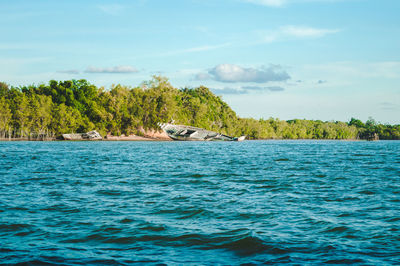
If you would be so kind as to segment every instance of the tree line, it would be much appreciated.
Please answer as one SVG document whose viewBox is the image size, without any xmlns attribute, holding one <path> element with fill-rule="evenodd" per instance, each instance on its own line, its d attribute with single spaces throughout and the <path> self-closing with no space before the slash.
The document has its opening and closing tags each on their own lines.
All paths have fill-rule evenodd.
<svg viewBox="0 0 400 266">
<path fill-rule="evenodd" d="M 15 138 L 42 139 L 58 137 L 64 133 L 79 132 L 86 132 L 92 130 L 97 130 L 103 135 L 107 134 L 118 135 L 142 134 L 143 130 L 150 129 L 159 129 L 158 123 L 174 121 L 178 124 L 190 125 L 207 129 L 234 136 L 246 135 L 250 139 L 367 139 L 376 134 L 381 139 L 400 139 L 400 125 L 384 125 L 370 119 L 365 123 L 353 117 L 350 122 L 309 120 L 302 120 L 298 119 L 286 121 L 272 118 L 264 119 L 240 118 L 220 97 L 215 95 L 207 87 L 188 88 L 178 89 L 173 87 L 165 77 L 154 76 L 152 80 L 145 82 L 136 87 L 130 87 L 119 85 L 114 85 L 109 89 L 99 88 L 85 80 L 51 81 L 47 84 L 14 87 L 0 81 L 0 138 Z"/>
</svg>

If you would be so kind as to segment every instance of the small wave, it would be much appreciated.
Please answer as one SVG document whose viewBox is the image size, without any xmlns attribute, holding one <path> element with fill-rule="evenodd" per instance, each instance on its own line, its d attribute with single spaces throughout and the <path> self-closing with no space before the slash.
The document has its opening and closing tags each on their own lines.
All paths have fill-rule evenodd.
<svg viewBox="0 0 400 266">
<path fill-rule="evenodd" d="M 9 210 L 22 211 L 26 211 L 30 209 L 23 207 L 16 206 L 18 207 L 11 207 L 7 209 Z"/>
<path fill-rule="evenodd" d="M 0 231 L 8 231 L 12 232 L 13 231 L 17 231 L 25 229 L 31 228 L 32 226 L 28 224 L 0 224 Z"/>
<path fill-rule="evenodd" d="M 351 217 L 355 215 L 354 213 L 343 213 L 337 216 L 338 217 L 342 217 L 340 218 L 345 217 Z"/>
<path fill-rule="evenodd" d="M 372 236 L 372 239 L 383 239 L 387 238 L 387 235 L 385 234 L 376 234 Z"/>
<path fill-rule="evenodd" d="M 35 259 L 23 261 L 21 261 L 14 265 L 45 265 L 49 266 L 54 265 L 76 265 L 74 264 L 83 265 L 125 265 L 125 264 L 113 259 L 83 259 L 85 260 L 79 259 L 67 259 L 63 257 L 49 256 L 42 256 L 40 257 Z"/>
<path fill-rule="evenodd" d="M 116 260 L 112 259 L 97 259 L 95 260 L 91 260 L 85 261 L 85 264 L 102 265 L 126 265 Z"/>
<path fill-rule="evenodd" d="M 193 179 L 194 178 L 190 179 L 187 182 L 190 184 L 194 184 L 209 185 L 213 185 L 214 183 L 205 179 L 201 178 L 197 178 Z"/>
<path fill-rule="evenodd" d="M 5 253 L 13 252 L 16 251 L 20 251 L 21 253 L 21 250 L 14 250 L 6 248 L 0 248 L 0 252 Z"/>
<path fill-rule="evenodd" d="M 33 259 L 35 260 L 30 260 L 17 263 L 14 265 L 49 265 L 47 266 L 54 265 L 60 265 L 60 262 L 53 262 L 55 263 L 48 261 L 50 260 L 42 259 Z"/>
<path fill-rule="evenodd" d="M 198 208 L 187 208 L 177 207 L 179 208 L 171 209 L 164 209 L 158 210 L 153 214 L 160 215 L 169 215 L 176 216 L 176 219 L 182 220 L 183 219 L 187 219 L 195 217 L 204 216 L 210 216 L 214 215 L 214 212 L 210 212 L 204 209 Z"/>
<path fill-rule="evenodd" d="M 107 227 L 105 228 L 101 228 L 95 231 L 98 232 L 104 232 L 113 234 L 118 233 L 122 231 L 120 228 L 111 227 Z"/>
<path fill-rule="evenodd" d="M 394 217 L 396 218 L 392 218 L 387 221 L 389 222 L 396 222 L 400 221 L 400 217 Z"/>
<path fill-rule="evenodd" d="M 112 244 L 131 244 L 136 242 L 136 237 L 111 237 L 111 238 L 104 240 L 103 243 Z"/>
<path fill-rule="evenodd" d="M 46 208 L 39 209 L 42 211 L 47 211 L 67 213 L 77 213 L 81 212 L 81 210 L 77 208 L 71 208 L 62 204 L 58 205 L 54 205 Z"/>
<path fill-rule="evenodd" d="M 331 260 L 328 260 L 323 263 L 330 264 L 350 264 L 365 263 L 365 261 L 361 259 L 335 259 Z"/>
<path fill-rule="evenodd" d="M 262 185 L 260 186 L 254 186 L 255 188 L 260 189 L 274 189 L 277 187 L 274 185 Z"/>
<path fill-rule="evenodd" d="M 96 194 L 110 196 L 118 196 L 122 195 L 121 191 L 113 190 L 98 190 L 96 193 Z"/>
<path fill-rule="evenodd" d="M 345 232 L 349 230 L 349 228 L 345 226 L 337 226 L 339 227 L 334 227 L 326 230 L 323 232 L 334 233 L 341 233 Z"/>
<path fill-rule="evenodd" d="M 94 241 L 95 242 L 100 242 L 104 241 L 108 239 L 109 238 L 100 234 L 92 234 L 82 238 L 76 238 L 61 240 L 60 243 L 74 243 L 72 244 L 78 243 L 82 243 Z"/>
<path fill-rule="evenodd" d="M 123 218 L 125 219 L 120 220 L 120 223 L 130 223 L 134 222 L 134 220 L 127 218 Z"/>
<path fill-rule="evenodd" d="M 357 157 L 371 157 L 374 155 L 370 154 L 352 154 L 352 156 Z"/>
<path fill-rule="evenodd" d="M 23 232 L 19 232 L 14 234 L 14 236 L 26 236 L 32 233 L 33 232 L 27 231 Z"/>
<path fill-rule="evenodd" d="M 136 242 L 151 242 L 156 243 L 159 245 L 165 245 L 179 247 L 197 247 L 203 250 L 216 250 L 223 249 L 232 251 L 240 255 L 246 256 L 258 253 L 267 252 L 273 254 L 279 254 L 286 253 L 286 250 L 277 248 L 266 244 L 259 237 L 249 236 L 248 232 L 238 236 L 237 234 L 244 230 L 240 229 L 240 230 L 226 232 L 218 234 L 199 234 L 193 233 L 177 235 L 159 234 L 155 234 L 145 233 L 130 240 Z M 114 239 L 111 241 L 119 241 L 121 240 Z"/>
<path fill-rule="evenodd" d="M 186 219 L 191 218 L 195 216 L 202 215 L 200 214 L 205 213 L 205 210 L 199 209 L 198 210 L 194 210 L 186 211 L 183 212 L 184 215 L 176 219 Z"/>
<path fill-rule="evenodd" d="M 259 213 L 255 213 L 248 212 L 244 213 L 236 213 L 238 214 L 234 217 L 237 217 L 241 219 L 249 219 L 247 220 L 256 219 L 254 220 L 261 219 L 270 218 L 272 215 L 269 213 L 263 213 L 265 212 Z"/>
<path fill-rule="evenodd" d="M 289 159 L 287 158 L 280 158 L 273 160 L 277 162 L 285 161 L 289 161 Z"/>
<path fill-rule="evenodd" d="M 372 195 L 377 194 L 375 192 L 368 190 L 363 190 L 358 192 L 359 194 L 368 195 Z"/>
<path fill-rule="evenodd" d="M 343 202 L 352 201 L 356 201 L 360 200 L 360 198 L 355 196 L 345 196 L 347 197 L 339 198 L 333 200 L 331 201 Z"/>
<path fill-rule="evenodd" d="M 300 171 L 311 170 L 311 168 L 309 167 L 303 166 L 297 167 L 297 166 L 295 167 L 291 167 L 286 170 L 291 171 L 296 171 L 294 172 Z M 293 176 L 297 176 L 299 174 L 297 173 L 295 174 L 291 175 Z"/>
<path fill-rule="evenodd" d="M 140 229 L 145 231 L 149 231 L 158 232 L 165 231 L 166 229 L 167 228 L 163 226 L 149 225 L 147 226 L 141 227 Z"/>
<path fill-rule="evenodd" d="M 189 196 L 179 195 L 171 199 L 173 200 L 176 201 L 174 200 L 179 200 L 179 201 L 183 200 L 183 201 L 191 198 Z"/>
<path fill-rule="evenodd" d="M 49 196 L 60 197 L 64 195 L 63 192 L 59 191 L 52 191 L 48 193 Z"/>
<path fill-rule="evenodd" d="M 284 254 L 288 252 L 288 250 L 277 247 L 264 243 L 264 241 L 257 237 L 253 236 L 247 236 L 237 240 L 221 245 L 218 247 L 234 251 L 236 253 L 243 256 L 248 256 L 260 253 L 277 254 Z"/>
<path fill-rule="evenodd" d="M 200 174 L 193 174 L 189 175 L 186 177 L 191 177 L 198 178 L 205 177 L 208 175 Z"/>
<path fill-rule="evenodd" d="M 343 236 L 348 239 L 357 239 L 358 237 L 357 236 L 348 234 L 348 235 Z"/>
</svg>

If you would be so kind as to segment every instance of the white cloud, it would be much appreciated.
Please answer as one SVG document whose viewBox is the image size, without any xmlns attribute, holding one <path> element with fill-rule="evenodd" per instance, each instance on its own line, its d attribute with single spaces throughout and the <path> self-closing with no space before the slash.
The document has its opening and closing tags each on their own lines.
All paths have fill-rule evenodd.
<svg viewBox="0 0 400 266">
<path fill-rule="evenodd" d="M 232 83 L 237 82 L 248 82 L 263 83 L 273 81 L 285 81 L 291 78 L 290 77 L 287 72 L 283 70 L 280 66 L 276 65 L 270 65 L 269 67 L 253 68 L 247 68 L 232 64 L 221 64 L 208 71 L 208 73 L 214 80 L 222 82 L 228 82 Z"/>
<path fill-rule="evenodd" d="M 279 7 L 284 5 L 288 1 L 284 0 L 244 0 L 247 2 L 256 4 L 261 5 L 268 6 Z"/>
<path fill-rule="evenodd" d="M 269 91 L 273 92 L 280 91 L 284 91 L 285 89 L 279 86 L 271 86 L 267 87 L 255 86 L 245 86 L 241 89 L 248 91 Z"/>
<path fill-rule="evenodd" d="M 258 30 L 254 32 L 262 43 L 270 43 L 278 41 L 294 39 L 316 38 L 326 36 L 324 35 L 333 34 L 341 31 L 338 29 L 329 29 L 310 27 L 306 26 L 286 25 L 287 26 L 282 26 L 277 29 L 273 30 Z"/>
<path fill-rule="evenodd" d="M 309 27 L 289 25 L 290 26 L 284 26 L 280 28 L 280 32 L 284 35 L 288 36 L 301 37 L 321 37 L 325 35 L 333 33 L 336 33 L 340 30 L 334 29 L 322 29 Z"/>
<path fill-rule="evenodd" d="M 63 70 L 57 71 L 57 73 L 70 74 L 78 74 L 81 72 L 78 70 L 73 69 L 71 70 Z"/>
<path fill-rule="evenodd" d="M 325 74 L 325 76 L 333 75 L 348 79 L 358 78 L 373 78 L 396 79 L 400 79 L 400 61 L 384 61 L 382 62 L 363 63 L 361 62 L 336 62 L 323 64 L 311 65 L 306 65 L 302 68 L 308 72 Z"/>
<path fill-rule="evenodd" d="M 209 51 L 223 48 L 227 47 L 231 45 L 231 43 L 225 43 L 221 44 L 211 45 L 198 46 L 184 49 L 172 51 L 164 52 L 166 53 L 155 55 L 158 56 L 171 56 L 176 55 L 189 53 L 193 53 Z"/>
<path fill-rule="evenodd" d="M 297 3 L 301 3 L 316 2 L 328 3 L 344 1 L 346 0 L 242 0 L 242 1 L 258 5 L 274 7 L 280 7 L 291 4 Z"/>
<path fill-rule="evenodd" d="M 106 68 L 102 68 L 90 66 L 85 70 L 85 73 L 135 73 L 139 71 L 135 68 L 131 66 L 118 66 Z"/>
<path fill-rule="evenodd" d="M 223 43 L 225 44 L 215 45 L 208 45 L 196 47 L 191 48 L 183 50 L 181 51 L 185 53 L 196 52 L 206 51 L 213 50 L 226 47 L 230 45 L 230 43 Z"/>
<path fill-rule="evenodd" d="M 392 102 L 382 102 L 378 105 L 380 105 L 382 109 L 391 110 L 399 109 L 400 105 Z"/>
<path fill-rule="evenodd" d="M 271 86 L 267 87 L 259 86 L 243 86 L 239 88 L 224 87 L 223 89 L 217 88 L 212 89 L 213 92 L 218 95 L 240 95 L 249 94 L 255 92 L 261 93 L 266 92 L 275 92 L 284 91 L 285 89 L 279 86 Z"/>
<path fill-rule="evenodd" d="M 120 13 L 124 8 L 122 5 L 114 4 L 111 4 L 107 5 L 99 5 L 98 8 L 103 12 L 110 15 L 119 15 Z"/>
<path fill-rule="evenodd" d="M 248 91 L 235 88 L 226 87 L 222 89 L 212 89 L 213 93 L 217 95 L 234 95 L 247 94 L 248 92 Z"/>
<path fill-rule="evenodd" d="M 282 91 L 286 90 L 282 87 L 278 86 L 272 86 L 264 88 L 266 89 L 273 92 Z"/>
<path fill-rule="evenodd" d="M 209 73 L 200 72 L 202 73 L 197 73 L 195 76 L 195 80 L 207 80 L 212 78 L 213 77 L 208 74 Z"/>
<path fill-rule="evenodd" d="M 390 102 L 382 102 L 379 104 L 381 109 L 384 110 L 391 111 L 395 111 L 400 109 L 400 105 L 398 104 L 397 104 Z"/>
</svg>

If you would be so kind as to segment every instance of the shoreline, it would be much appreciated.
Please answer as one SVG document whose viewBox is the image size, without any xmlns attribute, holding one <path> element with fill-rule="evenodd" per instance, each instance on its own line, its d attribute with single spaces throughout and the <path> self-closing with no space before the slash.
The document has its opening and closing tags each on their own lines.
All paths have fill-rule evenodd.
<svg viewBox="0 0 400 266">
<path fill-rule="evenodd" d="M 6 138 L 0 138 L 0 141 L 4 142 L 19 141 L 36 141 L 40 142 L 42 141 L 49 142 L 53 141 L 60 142 L 78 142 L 82 141 L 86 142 L 107 141 L 174 141 L 171 139 L 152 138 L 136 136 L 134 137 L 129 136 L 131 137 L 119 137 L 105 138 L 98 140 L 91 140 L 85 139 L 73 140 L 55 139 L 57 138 L 51 139 L 39 140 L 39 139 L 17 138 L 10 138 L 12 139 Z"/>
<path fill-rule="evenodd" d="M 47 139 L 43 140 L 23 138 L 0 138 L 0 142 L 12 142 L 25 141 L 29 141 L 36 142 L 34 141 L 43 142 L 87 142 L 116 141 L 114 142 L 123 141 L 121 142 L 128 141 L 144 141 L 149 142 L 153 141 L 170 142 L 192 142 L 194 141 L 175 141 L 171 139 L 161 138 L 156 138 L 137 136 L 113 136 L 111 137 L 105 138 L 98 140 L 92 140 L 84 139 L 76 140 L 52 139 Z M 378 140 L 370 141 L 363 139 L 247 139 L 244 141 L 333 141 L 356 142 L 362 142 L 366 141 L 370 142 L 389 141 L 394 141 L 392 140 Z M 199 140 L 194 142 L 211 142 L 209 141 L 204 141 Z M 220 141 L 213 141 L 216 142 L 222 142 Z"/>
</svg>

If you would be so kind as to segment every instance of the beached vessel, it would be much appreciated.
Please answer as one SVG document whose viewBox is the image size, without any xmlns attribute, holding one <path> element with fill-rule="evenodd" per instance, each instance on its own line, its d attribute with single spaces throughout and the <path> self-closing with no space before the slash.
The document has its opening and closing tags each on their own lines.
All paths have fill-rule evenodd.
<svg viewBox="0 0 400 266">
<path fill-rule="evenodd" d="M 169 123 L 160 123 L 159 125 L 164 132 L 173 140 L 190 141 L 208 141 L 212 140 L 229 141 L 241 141 L 245 139 L 245 136 L 237 137 L 233 137 L 222 134 L 212 131 L 200 128 L 190 126 L 182 125 L 177 125 Z"/>
<path fill-rule="evenodd" d="M 91 132 L 83 133 L 77 133 L 63 134 L 62 137 L 65 140 L 101 140 L 102 138 L 102 136 L 96 131 L 89 131 Z"/>
</svg>

